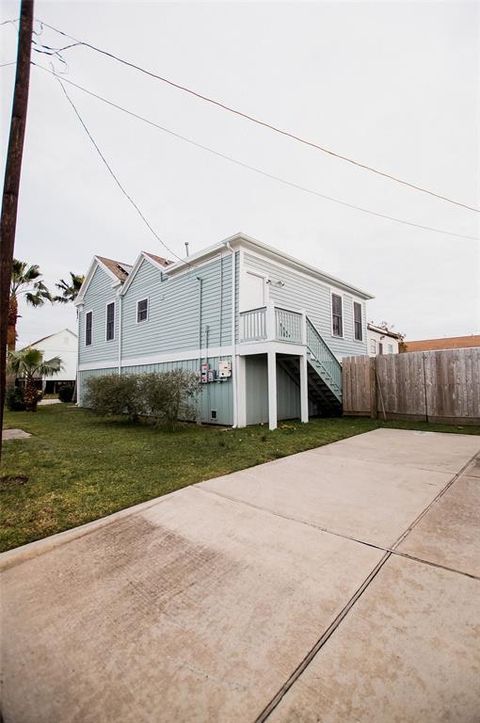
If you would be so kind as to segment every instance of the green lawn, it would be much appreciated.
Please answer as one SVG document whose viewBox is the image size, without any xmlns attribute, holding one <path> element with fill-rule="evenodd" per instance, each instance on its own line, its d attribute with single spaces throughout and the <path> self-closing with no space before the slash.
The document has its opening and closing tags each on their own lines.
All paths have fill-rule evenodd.
<svg viewBox="0 0 480 723">
<path fill-rule="evenodd" d="M 71 405 L 60 404 L 38 408 L 37 413 L 18 412 L 6 414 L 5 427 L 20 428 L 35 435 L 30 439 L 4 442 L 2 475 L 28 475 L 28 481 L 20 486 L 7 481 L 0 482 L 0 550 L 6 550 L 101 517 L 118 510 L 167 493 L 193 483 L 368 431 L 383 426 L 425 430 L 480 434 L 480 427 L 457 427 L 420 423 L 395 422 L 384 423 L 375 420 L 347 418 L 319 419 L 305 425 L 295 422 L 284 423 L 272 434 L 263 425 L 240 430 L 188 425 L 175 432 L 162 431 L 145 424 L 136 426 L 122 421 L 106 421 Z"/>
</svg>

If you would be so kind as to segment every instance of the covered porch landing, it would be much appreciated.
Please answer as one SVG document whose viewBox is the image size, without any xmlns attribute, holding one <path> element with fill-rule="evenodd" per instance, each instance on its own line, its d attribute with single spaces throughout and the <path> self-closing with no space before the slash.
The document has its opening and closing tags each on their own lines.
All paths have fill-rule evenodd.
<svg viewBox="0 0 480 723">
<path fill-rule="evenodd" d="M 272 343 L 271 348 L 264 352 L 242 353 L 237 357 L 238 388 L 237 411 L 238 426 L 243 427 L 251 424 L 268 423 L 270 431 L 276 429 L 279 420 L 299 419 L 303 422 L 309 422 L 309 405 L 307 359 L 305 352 L 294 355 L 290 349 L 287 353 L 277 350 Z"/>
</svg>

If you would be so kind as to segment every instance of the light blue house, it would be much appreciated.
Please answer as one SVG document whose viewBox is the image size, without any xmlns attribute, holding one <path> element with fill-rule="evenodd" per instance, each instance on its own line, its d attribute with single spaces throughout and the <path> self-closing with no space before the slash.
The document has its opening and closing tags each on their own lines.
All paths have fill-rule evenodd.
<svg viewBox="0 0 480 723">
<path fill-rule="evenodd" d="M 341 357 L 367 353 L 366 302 L 371 295 L 243 234 L 239 234 L 175 263 L 142 251 L 133 266 L 97 256 L 93 260 L 76 302 L 79 322 L 79 403 L 83 404 L 86 378 L 103 374 L 160 371 L 182 368 L 198 372 L 204 384 L 199 401 L 198 417 L 203 422 L 237 426 L 267 422 L 272 430 L 280 419 L 299 418 L 306 423 L 310 415 L 337 413 L 341 408 Z"/>
</svg>

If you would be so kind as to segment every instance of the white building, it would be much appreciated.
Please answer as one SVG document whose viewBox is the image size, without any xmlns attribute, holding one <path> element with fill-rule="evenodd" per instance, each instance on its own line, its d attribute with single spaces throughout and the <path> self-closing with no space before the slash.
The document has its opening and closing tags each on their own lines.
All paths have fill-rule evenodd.
<svg viewBox="0 0 480 723">
<path fill-rule="evenodd" d="M 43 354 L 45 362 L 55 357 L 60 357 L 63 367 L 62 371 L 52 376 L 44 377 L 42 381 L 44 387 L 47 392 L 52 391 L 60 384 L 68 382 L 73 383 L 76 378 L 78 347 L 78 339 L 76 334 L 67 328 L 40 339 L 28 345 L 28 348 L 34 348 L 40 350 Z"/>
<path fill-rule="evenodd" d="M 374 356 L 384 354 L 395 354 L 399 353 L 399 345 L 402 340 L 402 335 L 396 332 L 368 323 L 367 326 L 367 336 L 368 352 L 369 356 Z"/>
</svg>

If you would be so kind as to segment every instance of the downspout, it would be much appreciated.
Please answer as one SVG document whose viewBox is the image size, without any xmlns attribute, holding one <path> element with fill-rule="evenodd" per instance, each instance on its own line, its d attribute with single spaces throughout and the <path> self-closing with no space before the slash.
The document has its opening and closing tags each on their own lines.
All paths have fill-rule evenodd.
<svg viewBox="0 0 480 723">
<path fill-rule="evenodd" d="M 231 335 L 232 343 L 232 360 L 233 382 L 233 426 L 235 429 L 238 425 L 238 375 L 237 354 L 236 356 L 237 349 L 235 329 L 236 329 L 236 283 L 235 252 L 232 248 L 229 242 L 225 242 L 225 247 L 230 251 L 232 259 L 232 312 L 231 327 L 232 331 Z"/>
<path fill-rule="evenodd" d="M 80 399 L 80 354 L 81 334 L 80 315 L 80 307 L 78 306 L 76 307 L 77 327 L 77 365 L 75 385 L 74 396 L 76 395 L 76 407 L 81 406 L 79 405 Z M 83 303 L 82 308 L 83 310 Z"/>
<path fill-rule="evenodd" d="M 202 367 L 202 314 L 203 292 L 203 279 L 197 275 L 196 279 L 199 283 L 199 372 L 201 377 Z M 201 410 L 199 407 L 197 414 L 197 424 L 201 424 Z"/>
<path fill-rule="evenodd" d="M 118 375 L 121 375 L 122 366 L 121 361 L 122 363 L 122 305 L 123 297 L 121 292 L 118 297 L 119 304 L 118 317 Z"/>
</svg>

